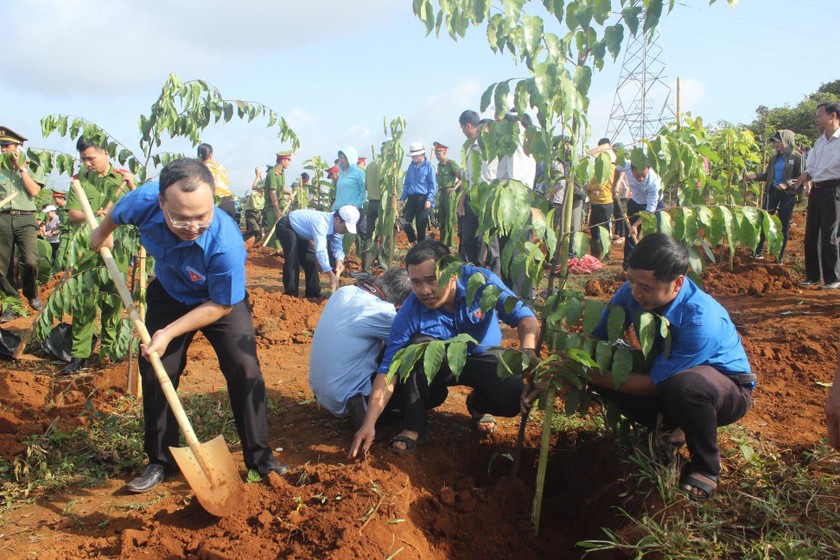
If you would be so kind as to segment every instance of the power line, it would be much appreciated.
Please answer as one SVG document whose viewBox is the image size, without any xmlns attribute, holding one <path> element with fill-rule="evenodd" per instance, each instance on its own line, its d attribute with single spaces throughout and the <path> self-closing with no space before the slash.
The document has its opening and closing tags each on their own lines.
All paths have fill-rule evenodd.
<svg viewBox="0 0 840 560">
<path fill-rule="evenodd" d="M 840 10 L 830 8 L 823 6 L 802 1 L 803 0 L 787 0 L 790 2 L 797 3 L 803 5 L 820 9 L 830 12 L 840 14 Z"/>
<path fill-rule="evenodd" d="M 746 22 L 752 25 L 757 25 L 781 31 L 787 34 L 798 34 L 813 39 L 817 39 L 831 43 L 840 44 L 836 38 L 832 38 L 815 35 L 811 33 L 803 31 L 799 31 L 785 27 L 779 26 L 742 17 L 732 14 L 715 11 L 710 8 L 703 9 L 687 4 L 683 2 L 677 1 L 676 4 L 683 7 L 712 14 Z M 840 11 L 836 10 L 829 10 L 839 13 Z M 668 20 L 660 20 L 664 22 Z M 804 2 L 799 2 L 804 4 Z"/>
<path fill-rule="evenodd" d="M 794 56 L 798 58 L 803 55 L 779 49 L 776 49 L 762 45 L 736 40 L 729 37 L 723 37 L 689 28 L 685 28 L 671 24 L 664 19 L 659 28 L 667 28 L 694 33 L 716 39 L 716 40 L 725 41 L 736 44 L 788 56 Z M 830 61 L 814 58 L 809 55 L 808 58 L 809 61 L 832 66 L 840 67 L 840 63 L 836 61 Z"/>
</svg>

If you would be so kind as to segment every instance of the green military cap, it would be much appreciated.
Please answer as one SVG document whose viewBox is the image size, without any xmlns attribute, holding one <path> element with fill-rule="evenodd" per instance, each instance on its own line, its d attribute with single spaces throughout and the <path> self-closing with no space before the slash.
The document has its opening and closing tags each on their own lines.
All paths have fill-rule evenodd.
<svg viewBox="0 0 840 560">
<path fill-rule="evenodd" d="M 0 126 L 0 145 L 21 144 L 28 139 L 8 128 Z"/>
<path fill-rule="evenodd" d="M 285 150 L 287 151 L 280 151 L 276 153 L 276 157 L 279 159 L 290 159 L 294 151 L 290 150 Z"/>
</svg>

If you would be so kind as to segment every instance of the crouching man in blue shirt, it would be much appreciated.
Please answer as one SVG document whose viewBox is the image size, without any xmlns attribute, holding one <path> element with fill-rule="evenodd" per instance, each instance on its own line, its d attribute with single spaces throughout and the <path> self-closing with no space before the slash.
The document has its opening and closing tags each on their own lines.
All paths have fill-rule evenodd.
<svg viewBox="0 0 840 560">
<path fill-rule="evenodd" d="M 150 346 L 141 345 L 143 359 L 139 363 L 142 380 L 145 436 L 144 447 L 150 462 L 141 475 L 126 486 L 132 492 L 147 492 L 178 468 L 168 447 L 178 445 L 178 426 L 148 359 L 151 353 L 158 352 L 175 389 L 186 364 L 186 352 L 197 330 L 201 330 L 216 352 L 222 372 L 226 379 L 235 423 L 241 440 L 245 465 L 265 477 L 270 471 L 282 475 L 289 470 L 275 459 L 268 444 L 265 386 L 256 352 L 254 327 L 245 289 L 245 250 L 237 224 L 224 212 L 215 213 L 213 177 L 203 163 L 194 159 L 178 159 L 162 169 L 159 183 L 149 183 L 131 192 L 119 201 L 90 235 L 93 248 L 112 245 L 111 233 L 121 224 L 137 225 L 144 246 L 155 259 L 155 279 L 148 286 L 146 325 L 152 336 Z"/>
<path fill-rule="evenodd" d="M 489 434 L 495 427 L 494 414 L 511 417 L 517 415 L 523 386 L 521 376 L 502 379 L 497 375 L 498 355 L 488 351 L 489 347 L 500 345 L 502 338 L 497 317 L 512 327 L 517 328 L 521 350 L 534 354 L 539 324 L 531 311 L 519 301 L 510 313 L 505 313 L 505 300 L 515 295 L 489 270 L 467 265 L 442 288 L 438 286 L 436 263 L 450 251 L 439 241 L 427 240 L 418 243 L 406 254 L 406 264 L 412 291 L 394 319 L 383 359 L 375 377 L 368 404 L 368 410 L 361 428 L 356 432 L 349 454 L 350 459 L 355 457 L 360 449 L 367 450 L 375 439 L 375 423 L 392 398 L 403 413 L 404 429 L 388 443 L 388 449 L 398 454 L 413 453 L 417 445 L 426 442 L 426 411 L 445 402 L 449 386 L 464 385 L 474 389 L 466 400 L 475 430 Z M 468 358 L 457 381 L 445 361 L 430 385 L 427 381 L 422 362 L 418 364 L 405 381 L 399 381 L 395 375 L 387 384 L 387 373 L 397 351 L 411 344 L 433 340 L 447 340 L 461 333 L 469 334 L 479 342 L 468 346 Z M 490 284 L 502 291 L 495 308 L 483 313 L 479 304 L 482 292 Z M 484 275 L 486 282 L 469 302 L 466 298 L 467 281 L 476 271 Z"/>
<path fill-rule="evenodd" d="M 670 350 L 664 351 L 658 327 L 653 349 L 661 352 L 653 359 L 649 374 L 632 372 L 624 383 L 615 386 L 610 373 L 592 375 L 591 388 L 615 404 L 630 418 L 654 429 L 659 413 L 664 413 L 664 427 L 684 431 L 690 458 L 680 482 L 681 488 L 696 500 L 711 498 L 719 483 L 720 454 L 717 442 L 717 427 L 737 422 L 748 411 L 756 378 L 751 369 L 739 336 L 726 310 L 686 276 L 689 260 L 688 249 L 669 235 L 656 233 L 644 237 L 629 256 L 627 272 L 628 280 L 611 299 L 610 305 L 625 308 L 628 322 L 632 321 L 638 333 L 638 320 L 643 310 L 666 318 L 670 324 Z M 607 309 L 592 334 L 599 339 L 607 339 Z"/>
</svg>

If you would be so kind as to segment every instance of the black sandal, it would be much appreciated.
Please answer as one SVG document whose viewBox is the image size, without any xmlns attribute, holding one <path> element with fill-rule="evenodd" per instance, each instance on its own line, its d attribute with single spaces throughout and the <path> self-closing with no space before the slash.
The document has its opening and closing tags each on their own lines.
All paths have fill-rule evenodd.
<svg viewBox="0 0 840 560">
<path fill-rule="evenodd" d="M 427 437 L 422 434 L 415 439 L 402 435 L 393 436 L 389 441 L 386 448 L 391 452 L 397 455 L 409 455 L 414 454 L 417 446 L 426 443 Z M 395 443 L 403 443 L 406 447 L 402 449 L 394 446 Z"/>
<path fill-rule="evenodd" d="M 719 484 L 719 478 L 699 471 L 693 471 L 685 474 L 680 481 L 680 487 L 687 495 L 691 499 L 695 501 L 701 502 L 709 500 L 714 494 Z M 693 493 L 691 489 L 698 490 L 702 493 L 700 494 Z"/>
</svg>

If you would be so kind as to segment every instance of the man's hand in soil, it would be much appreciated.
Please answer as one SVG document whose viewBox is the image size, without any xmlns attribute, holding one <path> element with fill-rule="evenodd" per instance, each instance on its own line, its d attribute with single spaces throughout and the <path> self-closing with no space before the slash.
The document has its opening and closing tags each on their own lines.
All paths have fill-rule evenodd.
<svg viewBox="0 0 840 560">
<path fill-rule="evenodd" d="M 365 424 L 355 433 L 351 448 L 348 454 L 348 459 L 354 459 L 360 450 L 366 453 L 373 443 L 375 438 L 375 427 L 369 427 Z"/>
<path fill-rule="evenodd" d="M 825 407 L 826 420 L 828 432 L 828 442 L 830 446 L 836 450 L 840 451 L 840 348 L 838 348 L 837 359 L 837 367 L 832 387 L 829 393 Z"/>
</svg>

